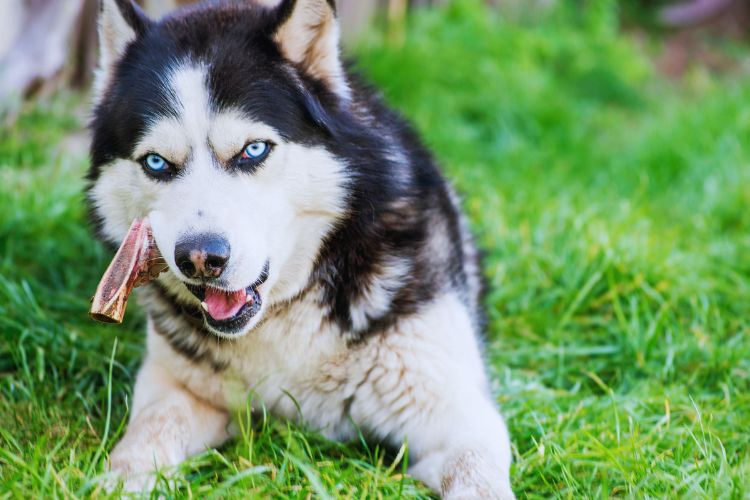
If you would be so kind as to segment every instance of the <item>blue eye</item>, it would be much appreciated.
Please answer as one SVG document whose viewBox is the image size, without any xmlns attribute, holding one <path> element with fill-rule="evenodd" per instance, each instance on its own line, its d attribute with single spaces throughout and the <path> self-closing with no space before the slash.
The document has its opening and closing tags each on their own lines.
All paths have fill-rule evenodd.
<svg viewBox="0 0 750 500">
<path fill-rule="evenodd" d="M 261 159 L 267 155 L 270 150 L 270 144 L 264 141 L 257 141 L 251 143 L 244 148 L 242 155 L 242 159 L 257 160 Z"/>
<path fill-rule="evenodd" d="M 169 169 L 169 164 L 164 158 L 157 154 L 151 154 L 147 155 L 142 161 L 144 168 L 154 173 L 162 173 Z"/>
</svg>

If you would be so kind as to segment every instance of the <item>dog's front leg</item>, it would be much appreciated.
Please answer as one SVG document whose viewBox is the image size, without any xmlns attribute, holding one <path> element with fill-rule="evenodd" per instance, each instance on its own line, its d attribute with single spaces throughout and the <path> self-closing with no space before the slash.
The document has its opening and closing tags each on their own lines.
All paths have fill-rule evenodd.
<svg viewBox="0 0 750 500">
<path fill-rule="evenodd" d="M 413 429 L 409 437 L 409 445 L 415 452 L 416 461 L 410 469 L 410 473 L 441 493 L 442 497 L 449 500 L 487 499 L 510 500 L 515 498 L 510 486 L 509 473 L 511 459 L 509 439 L 504 421 L 488 398 L 478 390 L 469 387 L 456 402 L 460 401 L 461 407 L 445 406 L 442 411 L 431 414 L 421 425 L 421 429 Z"/>
<path fill-rule="evenodd" d="M 360 347 L 359 355 L 352 357 L 348 365 L 352 377 L 359 381 L 349 407 L 352 419 L 374 434 L 389 440 L 395 445 L 407 439 L 409 445 L 410 473 L 449 499 L 514 499 L 510 482 L 511 448 L 507 428 L 490 394 L 479 347 L 466 308 L 454 297 L 446 296 L 422 311 L 420 315 L 402 321 L 386 334 Z"/>
<path fill-rule="evenodd" d="M 110 455 L 110 466 L 112 471 L 122 476 L 125 481 L 125 488 L 130 491 L 141 491 L 150 489 L 154 482 L 155 469 L 177 465 L 188 457 L 202 451 L 207 447 L 218 446 L 229 437 L 227 432 L 228 414 L 199 399 L 176 381 L 164 367 L 147 357 L 138 374 L 130 422 L 124 436 Z"/>
</svg>

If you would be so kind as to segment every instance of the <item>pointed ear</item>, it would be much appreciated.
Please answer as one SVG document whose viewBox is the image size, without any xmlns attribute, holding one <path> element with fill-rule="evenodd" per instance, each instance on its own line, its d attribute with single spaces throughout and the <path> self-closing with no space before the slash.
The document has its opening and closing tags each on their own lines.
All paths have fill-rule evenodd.
<svg viewBox="0 0 750 500">
<path fill-rule="evenodd" d="M 144 32 L 149 20 L 139 7 L 130 0 L 100 0 L 100 9 L 98 23 L 99 45 L 100 45 L 99 68 L 95 83 L 97 96 L 105 89 L 114 67 L 124 54 L 127 48 L 140 34 Z"/>
<path fill-rule="evenodd" d="M 325 82 L 329 88 L 341 97 L 348 99 L 350 92 L 339 54 L 339 28 L 335 12 L 334 0 L 283 0 L 277 9 L 279 23 L 273 37 L 286 58 L 302 67 L 308 74 Z"/>
</svg>

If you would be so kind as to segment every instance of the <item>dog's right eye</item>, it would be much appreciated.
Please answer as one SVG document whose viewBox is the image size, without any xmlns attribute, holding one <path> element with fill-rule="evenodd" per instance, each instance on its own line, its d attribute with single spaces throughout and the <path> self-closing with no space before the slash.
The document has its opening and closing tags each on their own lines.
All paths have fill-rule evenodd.
<svg viewBox="0 0 750 500">
<path fill-rule="evenodd" d="M 164 178 L 170 176 L 173 170 L 173 166 L 161 156 L 154 153 L 152 153 L 145 156 L 141 159 L 141 163 L 147 174 L 157 178 Z"/>
</svg>

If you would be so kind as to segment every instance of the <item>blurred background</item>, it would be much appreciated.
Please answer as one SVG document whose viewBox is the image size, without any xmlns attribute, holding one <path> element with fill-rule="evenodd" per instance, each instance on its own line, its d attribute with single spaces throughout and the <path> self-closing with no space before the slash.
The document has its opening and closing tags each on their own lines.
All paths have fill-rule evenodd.
<svg viewBox="0 0 750 500">
<path fill-rule="evenodd" d="M 85 87 L 90 81 L 96 53 L 96 12 L 98 0 L 2 0 L 0 7 L 0 98 L 11 96 L 28 96 L 67 85 L 76 88 Z M 618 3 L 624 21 L 623 29 L 633 32 L 643 30 L 651 34 L 662 34 L 664 43 L 658 64 L 666 74 L 680 76 L 691 63 L 698 62 L 719 70 L 728 68 L 733 63 L 710 46 L 705 37 L 742 39 L 747 37 L 750 24 L 750 2 L 742 0 L 623 0 Z M 339 0 L 338 6 L 345 43 L 352 45 L 361 33 L 375 25 L 386 26 L 392 36 L 398 37 L 410 10 L 437 4 L 445 4 L 447 0 Z M 553 8 L 560 0 L 487 0 L 488 4 L 497 9 L 529 12 Z M 177 7 L 189 4 L 196 0 L 139 0 L 142 7 L 153 17 L 159 17 Z M 582 9 L 596 7 L 597 0 L 569 0 L 570 4 Z"/>
</svg>

